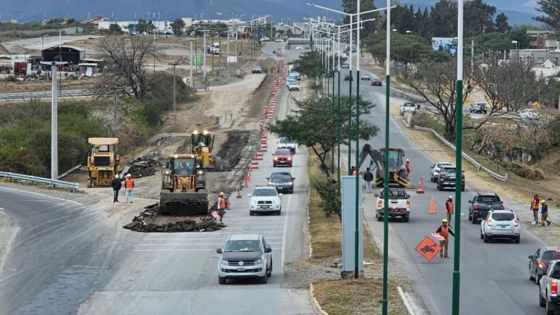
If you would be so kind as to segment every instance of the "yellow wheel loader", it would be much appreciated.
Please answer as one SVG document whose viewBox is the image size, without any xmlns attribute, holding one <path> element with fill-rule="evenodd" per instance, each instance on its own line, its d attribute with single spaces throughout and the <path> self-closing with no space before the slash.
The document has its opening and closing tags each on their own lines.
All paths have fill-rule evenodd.
<svg viewBox="0 0 560 315">
<path fill-rule="evenodd" d="M 119 138 L 89 138 L 88 141 L 91 146 L 91 150 L 87 160 L 88 176 L 88 187 L 101 186 L 110 186 L 114 176 L 118 174 L 119 159 L 119 155 L 116 154 L 116 146 L 119 142 Z"/>
<path fill-rule="evenodd" d="M 211 170 L 221 171 L 221 159 L 212 155 L 212 151 L 213 149 L 215 136 L 211 134 L 206 130 L 201 133 L 198 132 L 198 130 L 194 130 L 191 134 L 191 148 L 192 154 L 196 155 L 201 164 L 204 169 Z"/>
<path fill-rule="evenodd" d="M 160 196 L 160 213 L 164 214 L 187 215 L 206 215 L 208 211 L 208 194 L 206 188 L 206 172 L 199 160 L 195 154 L 175 154 L 170 157 L 165 168 L 162 171 L 162 188 Z"/>
</svg>

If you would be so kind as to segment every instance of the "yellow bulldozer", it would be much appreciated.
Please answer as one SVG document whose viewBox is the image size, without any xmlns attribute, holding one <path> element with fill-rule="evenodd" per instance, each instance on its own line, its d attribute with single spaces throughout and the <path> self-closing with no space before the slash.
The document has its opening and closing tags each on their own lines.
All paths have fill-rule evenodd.
<svg viewBox="0 0 560 315">
<path fill-rule="evenodd" d="M 160 196 L 160 213 L 164 214 L 187 215 L 206 215 L 208 211 L 208 194 L 206 188 L 206 171 L 197 155 L 193 154 L 175 154 L 169 158 L 165 168 L 162 171 L 162 188 Z"/>
<path fill-rule="evenodd" d="M 191 134 L 191 153 L 195 155 L 200 162 L 202 168 L 209 170 L 214 170 L 221 171 L 221 159 L 212 155 L 213 148 L 215 136 L 211 134 L 205 129 L 201 134 L 198 130 L 194 130 Z"/>
<path fill-rule="evenodd" d="M 89 138 L 88 141 L 91 146 L 91 150 L 87 160 L 88 176 L 88 181 L 87 186 L 91 188 L 95 186 L 110 186 L 114 176 L 118 174 L 119 159 L 119 155 L 116 154 L 116 146 L 119 142 L 119 138 Z"/>
</svg>

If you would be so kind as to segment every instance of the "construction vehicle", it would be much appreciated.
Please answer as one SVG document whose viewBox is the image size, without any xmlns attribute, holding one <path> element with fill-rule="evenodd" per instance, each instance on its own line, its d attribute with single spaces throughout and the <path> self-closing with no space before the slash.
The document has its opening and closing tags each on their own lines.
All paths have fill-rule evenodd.
<svg viewBox="0 0 560 315">
<path fill-rule="evenodd" d="M 201 133 L 198 132 L 198 130 L 194 130 L 191 134 L 191 150 L 192 154 L 196 155 L 199 162 L 204 169 L 209 170 L 214 170 L 221 171 L 221 159 L 213 156 L 212 153 L 214 142 L 215 136 L 211 134 L 206 130 Z"/>
<path fill-rule="evenodd" d="M 363 164 L 368 155 L 371 157 L 370 170 L 376 169 L 375 176 L 376 174 L 375 183 L 376 187 L 383 187 L 384 183 L 384 155 L 387 151 L 389 162 L 388 164 L 389 168 L 389 185 L 397 185 L 402 188 L 412 188 L 412 186 L 408 180 L 408 173 L 404 165 L 404 151 L 400 148 L 391 148 L 387 149 L 383 148 L 378 151 L 372 148 L 370 144 L 365 144 L 362 149 L 360 155 L 360 166 Z"/>
<path fill-rule="evenodd" d="M 175 154 L 170 157 L 165 167 L 162 171 L 162 189 L 160 195 L 160 213 L 165 214 L 188 215 L 206 215 L 208 211 L 208 194 L 206 190 L 206 172 L 196 154 Z"/>
<path fill-rule="evenodd" d="M 88 181 L 87 186 L 90 188 L 96 186 L 110 186 L 114 176 L 118 174 L 119 157 L 116 153 L 116 146 L 119 142 L 119 138 L 89 138 L 88 141 L 91 146 L 91 150 L 87 160 L 88 176 Z"/>
</svg>

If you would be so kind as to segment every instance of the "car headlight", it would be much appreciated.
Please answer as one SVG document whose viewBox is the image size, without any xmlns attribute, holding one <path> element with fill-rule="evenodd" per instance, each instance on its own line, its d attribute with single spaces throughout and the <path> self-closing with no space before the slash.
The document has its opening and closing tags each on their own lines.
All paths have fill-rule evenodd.
<svg viewBox="0 0 560 315">
<path fill-rule="evenodd" d="M 259 259 L 255 261 L 255 265 L 261 265 L 263 262 L 263 260 L 261 259 Z"/>
<path fill-rule="evenodd" d="M 221 263 L 221 264 L 225 266 L 229 266 L 229 262 L 227 260 L 223 260 L 222 258 Z"/>
<path fill-rule="evenodd" d="M 290 186 L 293 185 L 293 182 L 291 181 L 286 184 Z"/>
</svg>

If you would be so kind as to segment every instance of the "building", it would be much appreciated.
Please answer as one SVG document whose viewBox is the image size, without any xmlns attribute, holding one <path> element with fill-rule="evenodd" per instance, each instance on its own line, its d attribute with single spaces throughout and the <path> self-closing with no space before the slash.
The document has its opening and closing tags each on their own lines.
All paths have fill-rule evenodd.
<svg viewBox="0 0 560 315">
<path fill-rule="evenodd" d="M 120 25 L 119 26 L 123 32 L 128 33 L 134 33 L 137 25 L 139 21 L 117 21 L 101 20 L 103 21 L 98 21 L 97 25 L 97 29 L 100 30 L 109 30 L 111 25 L 114 24 Z"/>
<path fill-rule="evenodd" d="M 61 46 L 57 46 L 44 49 L 41 53 L 43 61 L 47 62 L 54 61 L 63 61 L 68 62 L 69 65 L 78 65 L 81 60 L 85 59 L 85 49 L 72 46 L 63 45 Z"/>
</svg>

